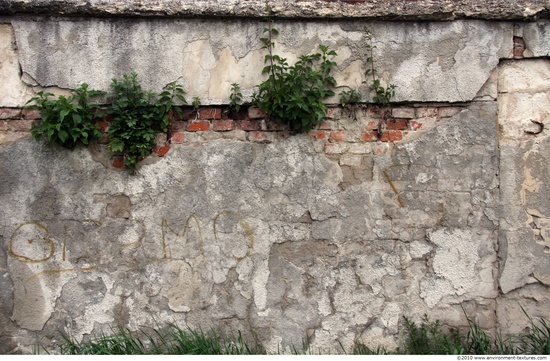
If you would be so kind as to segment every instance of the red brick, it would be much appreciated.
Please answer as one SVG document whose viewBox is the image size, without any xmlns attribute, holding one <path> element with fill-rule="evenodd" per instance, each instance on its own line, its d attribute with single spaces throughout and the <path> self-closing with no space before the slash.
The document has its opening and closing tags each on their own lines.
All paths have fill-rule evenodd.
<svg viewBox="0 0 550 361">
<path fill-rule="evenodd" d="M 16 120 L 11 120 L 7 122 L 7 123 L 9 130 L 13 131 L 24 132 L 30 131 L 33 125 L 33 120 L 18 119 Z"/>
<path fill-rule="evenodd" d="M 438 113 L 438 108 L 432 107 L 421 107 L 416 110 L 416 113 L 418 118 L 437 117 Z"/>
<path fill-rule="evenodd" d="M 408 129 L 408 123 L 407 119 L 397 119 L 393 118 L 387 120 L 385 125 L 386 129 L 397 130 L 404 130 Z"/>
<path fill-rule="evenodd" d="M 163 146 L 158 146 L 154 147 L 153 152 L 157 154 L 157 155 L 161 157 L 167 154 L 170 149 L 170 147 L 169 145 L 165 145 Z"/>
<path fill-rule="evenodd" d="M 110 125 L 111 124 L 104 120 L 100 120 L 94 123 L 97 125 L 100 132 L 105 133 L 108 131 Z"/>
<path fill-rule="evenodd" d="M 335 128 L 335 122 L 330 120 L 322 120 L 324 121 L 320 124 L 318 129 L 323 130 L 331 130 Z"/>
<path fill-rule="evenodd" d="M 187 127 L 188 121 L 174 120 L 170 122 L 169 129 L 173 131 L 185 130 Z"/>
<path fill-rule="evenodd" d="M 346 140 L 347 132 L 345 131 L 332 131 L 330 135 L 330 141 L 333 142 L 342 142 Z"/>
<path fill-rule="evenodd" d="M 171 134 L 171 143 L 183 143 L 185 138 L 183 132 L 176 132 Z"/>
<path fill-rule="evenodd" d="M 253 131 L 260 130 L 260 125 L 258 121 L 250 120 L 240 120 L 236 122 L 236 128 L 239 129 L 247 131 Z"/>
<path fill-rule="evenodd" d="M 380 138 L 380 141 L 386 142 L 391 141 L 398 141 L 402 139 L 403 137 L 403 135 L 401 131 L 397 130 L 390 130 L 383 132 Z"/>
<path fill-rule="evenodd" d="M 0 131 L 8 131 L 8 122 L 4 121 L 0 121 Z"/>
<path fill-rule="evenodd" d="M 366 131 L 368 132 L 363 132 L 361 135 L 361 141 L 365 142 L 370 141 L 376 141 L 378 138 L 378 132 L 376 131 Z"/>
<path fill-rule="evenodd" d="M 262 143 L 268 143 L 271 141 L 272 135 L 273 134 L 265 132 L 257 131 L 252 131 L 248 133 L 248 137 L 249 141 L 253 142 Z"/>
<path fill-rule="evenodd" d="M 222 110 L 219 108 L 203 108 L 199 110 L 199 119 L 221 119 L 222 114 Z"/>
<path fill-rule="evenodd" d="M 194 121 L 189 124 L 187 130 L 190 132 L 202 131 L 206 131 L 210 130 L 210 122 L 206 121 Z"/>
<path fill-rule="evenodd" d="M 213 130 L 216 131 L 229 131 L 233 129 L 234 122 L 235 121 L 227 119 L 229 120 L 214 120 L 213 123 Z"/>
<path fill-rule="evenodd" d="M 365 128 L 368 131 L 373 130 L 377 130 L 379 126 L 379 122 L 381 121 L 368 121 Z"/>
<path fill-rule="evenodd" d="M 197 118 L 197 111 L 196 111 L 192 108 L 183 108 L 182 111 L 182 115 L 176 120 L 193 120 Z"/>
<path fill-rule="evenodd" d="M 25 119 L 32 120 L 42 119 L 41 118 L 41 113 L 39 110 L 35 109 L 24 109 L 22 112 L 23 115 Z"/>
<path fill-rule="evenodd" d="M 261 110 L 258 107 L 252 106 L 248 108 L 248 117 L 251 119 L 259 119 L 264 118 L 266 114 Z"/>
<path fill-rule="evenodd" d="M 309 137 L 316 139 L 326 139 L 326 131 L 322 130 L 313 130 L 309 132 Z"/>
<path fill-rule="evenodd" d="M 16 119 L 20 117 L 21 115 L 21 110 L 18 108 L 0 108 L 0 119 Z"/>
<path fill-rule="evenodd" d="M 118 156 L 113 159 L 113 164 L 112 162 L 113 167 L 121 169 L 125 168 L 124 167 L 124 161 L 123 157 L 119 156 Z"/>
<path fill-rule="evenodd" d="M 421 129 L 423 125 L 423 123 L 419 121 L 415 120 L 411 120 L 410 125 L 411 125 L 411 129 L 415 131 Z"/>
</svg>

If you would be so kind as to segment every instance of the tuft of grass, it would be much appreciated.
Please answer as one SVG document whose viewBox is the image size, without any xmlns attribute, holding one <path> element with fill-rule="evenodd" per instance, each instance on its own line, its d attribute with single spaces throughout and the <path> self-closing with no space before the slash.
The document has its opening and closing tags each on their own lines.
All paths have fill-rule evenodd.
<svg viewBox="0 0 550 361">
<path fill-rule="evenodd" d="M 70 336 L 63 334 L 59 350 L 60 354 L 77 355 L 140 355 L 151 354 L 174 355 L 180 354 L 195 355 L 250 355 L 267 354 L 255 339 L 253 346 L 248 343 L 240 332 L 227 334 L 219 330 L 211 329 L 207 332 L 192 329 L 188 327 L 183 329 L 171 323 L 163 328 L 145 328 L 135 331 L 120 327 L 112 329 L 110 334 L 101 334 L 90 341 L 78 342 Z M 550 355 L 550 326 L 545 319 L 534 320 L 522 309 L 528 318 L 530 323 L 523 333 L 506 337 L 499 335 L 493 341 L 480 326 L 465 314 L 468 322 L 468 331 L 466 337 L 461 337 L 457 329 L 444 330 L 439 320 L 431 321 L 425 314 L 419 325 L 404 315 L 403 322 L 405 330 L 404 349 L 391 352 L 380 346 L 373 349 L 361 343 L 356 343 L 349 353 L 356 355 L 377 355 L 400 354 L 427 355 L 472 354 L 483 355 L 491 354 L 500 355 Z M 310 338 L 302 339 L 301 348 L 292 346 L 290 352 L 295 355 L 312 355 L 316 352 L 323 354 L 321 350 L 312 351 Z M 341 343 L 341 352 L 348 354 Z"/>
<path fill-rule="evenodd" d="M 487 355 L 546 355 L 550 354 L 550 326 L 545 319 L 540 319 L 536 322 L 522 309 L 530 323 L 526 332 L 516 335 L 512 335 L 505 338 L 500 334 L 493 341 L 480 326 L 465 314 L 468 324 L 468 331 L 466 337 L 460 337 L 457 329 L 451 329 L 446 332 L 441 329 L 441 325 L 438 320 L 433 323 L 425 314 L 419 326 L 404 315 L 403 317 L 406 334 L 404 344 L 405 354 L 422 355 L 428 354 L 435 355 L 464 354 Z M 363 345 L 356 345 L 355 349 L 366 354 L 371 351 Z"/>
<path fill-rule="evenodd" d="M 353 355 L 391 355 L 392 353 L 386 350 L 385 347 L 379 345 L 376 349 L 372 349 L 365 345 L 361 343 L 359 343 L 354 345 L 352 352 Z"/>
<path fill-rule="evenodd" d="M 522 307 L 522 310 L 528 318 L 530 322 L 530 326 L 527 332 L 521 334 L 516 338 L 515 342 L 517 346 L 517 350 L 519 354 L 542 355 L 550 355 L 550 325 L 542 318 L 538 320 L 538 325 L 532 319 Z"/>
<path fill-rule="evenodd" d="M 466 346 L 467 354 L 488 355 L 495 354 L 495 350 L 492 346 L 492 343 L 489 337 L 479 326 L 480 325 L 473 321 L 468 317 L 466 316 L 468 322 L 469 328 L 467 336 Z"/>
<path fill-rule="evenodd" d="M 157 329 L 147 332 L 143 329 L 136 332 L 120 327 L 111 330 L 112 334 L 107 335 L 103 333 L 92 340 L 84 342 L 78 342 L 73 338 L 63 334 L 63 342 L 59 347 L 59 353 L 69 355 L 139 355 L 152 354 L 175 355 L 243 355 L 262 354 L 262 349 L 257 346 L 252 348 L 245 341 L 240 331 L 235 338 L 222 332 L 212 329 L 206 333 L 201 330 L 183 329 L 174 324 L 169 324 L 167 328 Z"/>
<path fill-rule="evenodd" d="M 422 322 L 419 326 L 408 318 L 403 316 L 405 328 L 407 332 L 407 337 L 405 341 L 405 350 L 407 354 L 422 355 L 452 355 L 465 353 L 464 347 L 456 329 L 450 329 L 449 334 L 447 334 L 441 330 L 441 325 L 439 320 L 434 321 L 430 321 L 427 315 L 424 315 Z"/>
<path fill-rule="evenodd" d="M 89 341 L 78 342 L 72 337 L 62 333 L 63 343 L 59 345 L 59 350 L 61 354 L 70 355 L 139 355 L 148 354 L 148 350 L 140 337 L 134 334 L 130 330 L 120 327 L 112 329 L 112 334 L 108 334 L 102 333 L 94 339 Z"/>
</svg>

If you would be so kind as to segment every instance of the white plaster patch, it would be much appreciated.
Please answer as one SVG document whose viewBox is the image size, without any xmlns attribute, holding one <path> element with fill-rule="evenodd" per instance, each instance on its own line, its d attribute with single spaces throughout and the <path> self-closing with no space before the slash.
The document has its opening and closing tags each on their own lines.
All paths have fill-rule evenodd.
<svg viewBox="0 0 550 361">
<path fill-rule="evenodd" d="M 0 79 L 3 79 L 0 83 L 0 107 L 15 107 L 24 105 L 33 93 L 31 88 L 26 86 L 21 80 L 19 76 L 19 64 L 15 47 L 15 41 L 12 27 L 7 24 L 0 24 L 0 54 L 2 54 L 0 61 Z"/>
<path fill-rule="evenodd" d="M 415 241 L 410 243 L 410 247 L 409 251 L 412 258 L 420 258 L 427 254 L 431 251 L 432 247 L 430 245 L 423 242 L 417 241 Z"/>
<path fill-rule="evenodd" d="M 93 330 L 95 323 L 104 324 L 109 324 L 113 322 L 114 318 L 112 312 L 118 302 L 120 302 L 120 296 L 119 292 L 113 292 L 113 289 L 115 281 L 106 275 L 100 275 L 100 277 L 103 281 L 106 287 L 106 290 L 103 298 L 100 303 L 93 304 L 85 308 L 84 312 L 74 320 L 77 326 L 76 328 L 78 331 L 73 334 L 77 341 L 81 341 L 84 334 L 90 334 Z"/>
<path fill-rule="evenodd" d="M 485 274 L 486 269 L 492 270 L 491 265 L 493 255 L 486 259 L 481 259 L 478 250 L 485 241 L 484 236 L 478 234 L 474 235 L 471 230 L 457 229 L 439 229 L 428 233 L 428 238 L 435 246 L 435 253 L 432 263 L 434 273 L 423 278 L 421 282 L 421 297 L 425 300 L 429 307 L 435 306 L 443 296 L 472 296 L 477 295 L 490 296 L 494 290 L 488 279 L 481 278 L 480 274 Z"/>
<path fill-rule="evenodd" d="M 260 310 L 265 310 L 267 302 L 267 284 L 270 272 L 268 262 L 269 264 L 268 258 L 260 262 L 256 266 L 256 271 L 254 274 L 252 281 L 252 286 L 254 293 L 254 300 L 256 307 Z"/>
</svg>

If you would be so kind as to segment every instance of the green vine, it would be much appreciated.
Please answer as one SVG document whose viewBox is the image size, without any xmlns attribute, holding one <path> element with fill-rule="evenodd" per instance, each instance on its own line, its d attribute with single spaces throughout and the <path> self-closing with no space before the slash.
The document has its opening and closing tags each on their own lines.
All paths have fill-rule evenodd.
<svg viewBox="0 0 550 361">
<path fill-rule="evenodd" d="M 195 111 L 196 111 L 200 108 L 201 104 L 201 98 L 197 96 L 194 96 L 192 99 L 192 104 L 191 104 L 194 110 Z"/>
<path fill-rule="evenodd" d="M 324 118 L 328 109 L 322 100 L 335 94 L 331 87 L 336 86 L 336 81 L 330 74 L 336 64 L 332 59 L 337 53 L 333 50 L 329 50 L 329 46 L 319 45 L 320 53 L 300 56 L 298 61 L 292 66 L 288 64 L 287 59 L 275 54 L 273 50 L 275 46 L 273 39 L 279 32 L 273 27 L 272 10 L 267 0 L 266 3 L 266 10 L 268 14 L 268 26 L 262 30 L 266 36 L 260 39 L 268 53 L 263 60 L 266 65 L 263 69 L 262 74 L 267 74 L 268 78 L 258 86 L 253 96 L 253 103 L 266 113 L 270 119 L 278 123 L 288 124 L 291 130 L 302 132 L 307 132 L 316 126 L 320 125 Z"/>
<path fill-rule="evenodd" d="M 382 86 L 380 79 L 376 76 L 376 72 L 374 64 L 373 55 L 373 51 L 376 47 L 373 43 L 374 36 L 372 34 L 366 26 L 364 29 L 364 36 L 366 43 L 365 47 L 366 47 L 368 53 L 366 61 L 367 65 L 365 72 L 365 77 L 372 77 L 372 82 L 370 88 L 374 93 L 372 100 L 373 100 L 373 103 L 378 104 L 384 106 L 389 104 L 395 95 L 395 91 L 396 85 L 390 84 L 386 87 Z"/>
<path fill-rule="evenodd" d="M 35 109 L 40 111 L 42 120 L 31 128 L 31 133 L 34 139 L 39 140 L 43 138 L 50 144 L 57 144 L 69 149 L 74 149 L 79 142 L 87 146 L 92 139 L 101 136 L 98 127 L 93 121 L 98 115 L 98 106 L 90 103 L 91 99 L 106 94 L 101 91 L 88 89 L 88 84 L 84 83 L 74 90 L 70 96 L 60 96 L 56 99 L 51 99 L 54 95 L 51 93 L 41 91 L 37 93 L 37 96 L 31 98 L 26 104 L 35 103 L 25 107 L 28 109 Z"/>
<path fill-rule="evenodd" d="M 169 113 L 172 108 L 181 113 L 180 107 L 173 107 L 174 101 L 179 100 L 183 105 L 187 103 L 184 97 L 185 92 L 181 86 L 174 81 L 165 86 L 160 94 L 143 90 L 138 80 L 136 73 L 125 74 L 121 80 L 113 79 L 111 85 L 113 89 L 113 102 L 108 110 L 113 119 L 108 131 L 109 141 L 109 151 L 113 153 L 123 153 L 124 165 L 132 175 L 139 170 L 138 162 L 150 154 L 156 145 L 155 138 L 159 132 L 166 132 L 169 124 Z"/>
<path fill-rule="evenodd" d="M 328 108 L 323 100 L 333 95 L 336 81 L 330 73 L 337 65 L 333 59 L 337 54 L 327 46 L 319 45 L 320 52 L 307 55 L 301 55 L 294 65 L 289 65 L 287 59 L 274 53 L 275 44 L 274 39 L 279 33 L 273 26 L 272 9 L 268 0 L 266 0 L 267 24 L 260 39 L 266 52 L 262 73 L 268 78 L 257 86 L 252 98 L 253 103 L 266 113 L 271 121 L 288 125 L 290 130 L 306 133 L 323 122 Z M 129 73 L 118 79 L 112 79 L 111 104 L 107 106 L 107 113 L 113 118 L 108 130 L 109 152 L 123 155 L 123 164 L 132 175 L 139 170 L 139 161 L 149 155 L 156 145 L 155 139 L 158 133 L 168 131 L 169 113 L 174 110 L 181 116 L 183 111 L 173 103 L 187 104 L 184 88 L 175 81 L 167 84 L 159 94 L 144 90 L 141 86 L 136 73 Z M 92 139 L 101 135 L 94 120 L 100 116 L 99 106 L 91 102 L 92 98 L 106 94 L 102 91 L 92 90 L 84 83 L 68 96 L 61 96 L 54 100 L 51 93 L 39 92 L 27 102 L 28 108 L 41 110 L 42 121 L 32 127 L 31 132 L 36 141 L 45 138 L 50 143 L 57 144 L 72 149 L 79 143 L 88 145 Z M 383 86 L 377 75 L 373 59 L 374 37 L 366 27 L 364 31 L 365 47 L 367 51 L 365 77 L 372 80 L 368 88 L 373 92 L 372 103 L 384 106 L 389 104 L 395 95 L 395 84 Z M 362 94 L 351 88 L 340 93 L 340 105 L 354 114 L 359 109 L 366 109 L 366 104 L 360 104 Z M 234 82 L 231 87 L 230 102 L 226 113 L 232 110 L 239 111 L 243 100 L 240 85 Z M 196 112 L 201 107 L 201 98 L 194 96 L 191 105 Z"/>
<path fill-rule="evenodd" d="M 230 98 L 230 102 L 228 110 L 233 109 L 237 112 L 239 112 L 241 107 L 241 104 L 243 100 L 243 97 L 240 86 L 238 83 L 232 83 Z"/>
</svg>

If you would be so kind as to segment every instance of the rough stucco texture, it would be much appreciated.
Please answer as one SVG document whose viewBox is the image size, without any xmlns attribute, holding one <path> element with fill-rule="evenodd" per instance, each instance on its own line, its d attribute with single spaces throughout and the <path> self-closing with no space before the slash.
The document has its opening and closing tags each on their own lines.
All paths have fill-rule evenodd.
<svg viewBox="0 0 550 361">
<path fill-rule="evenodd" d="M 307 329 L 314 335 L 315 346 L 336 348 L 335 339 L 348 346 L 356 339 L 383 332 L 395 348 L 400 314 L 419 314 L 456 307 L 458 302 L 495 299 L 497 292 L 493 277 L 496 270 L 496 221 L 493 217 L 498 184 L 495 175 L 498 159 L 495 128 L 496 106 L 490 102 L 473 106 L 418 139 L 395 147 L 393 152 L 372 156 L 372 178 L 343 190 L 339 185 L 343 176 L 339 165 L 316 152 L 307 137 L 295 137 L 268 145 L 226 141 L 179 147 L 159 162 L 145 166 L 138 177 L 107 169 L 92 160 L 86 149 L 66 153 L 44 147 L 30 140 L 13 143 L 0 154 L 2 203 L 15 205 L 0 210 L 0 231 L 9 252 L 6 269 L 13 284 L 14 306 L 11 318 L 21 328 L 32 330 L 50 329 L 65 319 L 75 335 L 93 332 L 95 325 L 119 322 L 132 327 L 157 321 L 175 321 L 207 326 L 221 319 L 236 328 L 254 327 L 268 348 L 286 347 L 299 341 Z M 33 162 L 15 162 L 11 160 L 33 158 Z M 399 191 L 399 199 L 388 181 Z"/>
<path fill-rule="evenodd" d="M 146 88 L 160 90 L 166 83 L 179 79 L 183 82 L 190 96 L 199 96 L 204 104 L 229 103 L 231 83 L 239 83 L 245 95 L 250 96 L 254 87 L 263 80 L 262 71 L 265 52 L 259 39 L 265 23 L 257 20 L 243 20 L 223 22 L 196 19 L 174 20 L 131 20 L 109 19 L 76 21 L 63 19 L 33 20 L 22 19 L 12 21 L 18 48 L 18 55 L 22 71 L 40 85 L 73 89 L 83 82 L 87 82 L 94 88 L 109 90 L 111 79 L 136 70 Z M 374 62 L 379 75 L 384 81 L 397 85 L 395 101 L 443 101 L 452 102 L 472 100 L 498 63 L 500 58 L 509 57 L 512 51 L 513 23 L 474 21 L 412 23 L 393 23 L 349 21 L 339 23 L 315 22 L 300 23 L 280 21 L 275 24 L 280 33 L 276 41 L 276 51 L 288 58 L 291 65 L 302 54 L 318 51 L 318 44 L 328 45 L 339 53 L 335 60 L 339 65 L 335 77 L 342 90 L 347 90 L 348 86 L 359 90 L 365 99 L 369 99 L 369 90 L 364 78 L 364 69 L 367 56 L 363 32 L 365 25 L 375 37 Z"/>
<path fill-rule="evenodd" d="M 500 241 L 503 257 L 502 271 L 499 284 L 506 297 L 501 298 L 498 303 L 501 326 L 508 329 L 520 331 L 515 321 L 519 319 L 526 321 L 525 316 L 515 305 L 521 303 L 530 314 L 543 316 L 545 307 L 550 301 L 546 286 L 550 285 L 549 242 L 549 213 L 547 198 L 548 190 L 548 135 L 544 127 L 548 125 L 549 83 L 549 61 L 540 59 L 527 62 L 506 62 L 500 71 L 499 90 L 499 122 L 501 126 L 501 178 Z"/>
<path fill-rule="evenodd" d="M 407 23 L 349 21 L 341 22 L 278 22 L 280 51 L 291 59 L 314 50 L 321 41 L 338 51 L 338 82 L 359 88 L 367 98 L 368 88 L 362 77 L 365 57 L 361 35 L 366 24 L 377 38 L 376 58 L 382 79 L 398 84 L 396 100 L 407 104 L 393 109 L 404 118 L 403 141 L 391 142 L 335 138 L 334 133 L 350 134 L 367 130 L 366 116 L 327 123 L 339 125 L 327 140 L 304 135 L 272 137 L 266 142 L 255 142 L 244 132 L 230 140 L 212 132 L 180 133 L 190 140 L 171 143 L 169 153 L 145 164 L 136 177 L 103 165 L 93 151 L 81 147 L 71 152 L 36 142 L 24 131 L 0 143 L 0 290 L 0 338 L 16 345 L 13 349 L 29 352 L 39 333 L 46 348 L 54 350 L 53 334 L 62 329 L 80 339 L 118 324 L 131 329 L 170 322 L 206 329 L 219 326 L 229 330 L 252 330 L 269 352 L 288 351 L 308 336 L 314 349 L 329 350 L 348 349 L 356 342 L 396 349 L 402 336 L 402 315 L 418 320 L 425 313 L 451 326 L 468 326 L 462 307 L 487 330 L 518 331 L 527 324 L 519 304 L 535 317 L 550 313 L 550 270 L 549 257 L 548 156 L 549 60 L 522 58 L 546 56 L 547 21 L 518 25 L 507 22 L 472 21 Z M 41 87 L 75 88 L 82 81 L 107 90 L 111 78 L 136 70 L 147 87 L 157 88 L 182 76 L 190 96 L 200 96 L 205 104 L 227 103 L 230 83 L 239 82 L 248 96 L 258 82 L 264 54 L 259 45 L 260 23 L 244 19 L 225 21 L 193 19 L 83 19 L 14 17 L 0 26 L 0 47 L 8 56 L 0 61 L 0 73 L 10 84 L 0 83 L 1 121 L 0 132 L 6 132 L 27 96 Z M 424 131 L 414 131 L 412 123 L 422 118 Z"/>
</svg>

